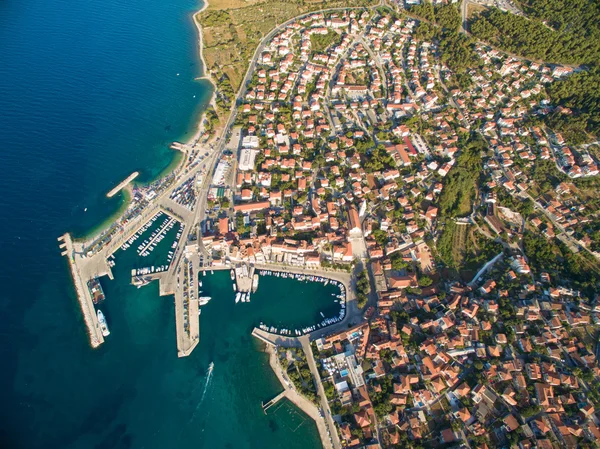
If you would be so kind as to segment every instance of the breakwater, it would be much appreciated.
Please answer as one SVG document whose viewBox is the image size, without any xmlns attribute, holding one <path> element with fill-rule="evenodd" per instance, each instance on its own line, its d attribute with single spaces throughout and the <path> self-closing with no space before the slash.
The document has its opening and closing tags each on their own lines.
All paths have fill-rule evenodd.
<svg viewBox="0 0 600 449">
<path fill-rule="evenodd" d="M 136 171 L 131 174 L 125 179 L 112 189 L 108 192 L 106 196 L 109 198 L 113 197 L 116 194 L 121 190 L 131 183 L 133 180 L 139 176 L 139 172 Z"/>
</svg>

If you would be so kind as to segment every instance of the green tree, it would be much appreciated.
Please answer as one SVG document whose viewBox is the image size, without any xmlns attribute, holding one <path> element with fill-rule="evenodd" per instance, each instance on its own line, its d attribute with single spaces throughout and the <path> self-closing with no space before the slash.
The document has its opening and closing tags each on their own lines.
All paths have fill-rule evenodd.
<svg viewBox="0 0 600 449">
<path fill-rule="evenodd" d="M 420 287 L 427 287 L 432 285 L 433 281 L 429 276 L 421 276 L 423 277 L 419 278 L 418 283 Z"/>
</svg>

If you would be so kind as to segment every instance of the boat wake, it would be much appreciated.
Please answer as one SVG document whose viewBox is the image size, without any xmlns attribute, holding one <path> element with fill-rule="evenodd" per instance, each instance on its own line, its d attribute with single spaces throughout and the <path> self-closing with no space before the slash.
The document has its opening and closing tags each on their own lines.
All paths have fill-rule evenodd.
<svg viewBox="0 0 600 449">
<path fill-rule="evenodd" d="M 211 362 L 206 372 L 206 379 L 205 383 L 204 388 L 200 402 L 200 404 L 202 403 L 204 399 L 208 389 L 210 382 L 211 382 L 214 368 L 214 362 Z"/>
<path fill-rule="evenodd" d="M 214 362 L 211 362 L 207 370 L 205 375 L 206 377 L 202 394 L 201 398 L 197 404 L 194 411 L 191 415 L 190 422 L 192 422 L 199 408 L 203 402 L 211 382 L 213 374 L 214 366 Z"/>
</svg>

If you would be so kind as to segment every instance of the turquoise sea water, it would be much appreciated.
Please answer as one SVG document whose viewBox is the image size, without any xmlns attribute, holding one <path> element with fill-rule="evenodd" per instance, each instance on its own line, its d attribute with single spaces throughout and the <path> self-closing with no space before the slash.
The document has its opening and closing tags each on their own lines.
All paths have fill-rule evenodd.
<svg viewBox="0 0 600 449">
<path fill-rule="evenodd" d="M 197 38 L 190 14 L 202 5 L 192 0 L 9 0 L 0 2 L 0 208 L 0 361 L 0 423 L 0 448 L 237 448 L 320 447 L 314 425 L 287 404 L 265 417 L 259 403 L 275 395 L 280 388 L 256 342 L 248 335 L 261 305 L 258 293 L 251 316 L 231 308 L 232 299 L 211 302 L 202 315 L 201 343 L 189 359 L 177 359 L 172 298 L 159 298 L 157 284 L 138 289 L 128 284 L 132 260 L 118 252 L 115 282 L 102 281 L 107 297 L 104 307 L 112 332 L 106 344 L 94 352 L 89 347 L 65 260 L 61 258 L 56 238 L 67 230 L 82 234 L 117 210 L 121 198 L 105 199 L 106 192 L 135 169 L 141 172 L 140 180 L 149 180 L 169 165 L 173 155 L 167 144 L 188 137 L 210 93 L 208 83 L 193 81 L 201 74 L 197 58 Z M 207 281 L 217 297 L 219 288 L 233 292 L 225 272 Z M 213 376 L 204 394 L 209 363 L 214 362 Z M 275 320 L 286 311 L 273 309 L 264 305 Z"/>
</svg>

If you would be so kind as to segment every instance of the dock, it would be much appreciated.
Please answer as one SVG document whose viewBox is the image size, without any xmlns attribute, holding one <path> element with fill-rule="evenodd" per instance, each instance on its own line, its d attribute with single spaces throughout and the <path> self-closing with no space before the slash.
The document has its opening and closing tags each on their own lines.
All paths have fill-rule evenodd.
<svg viewBox="0 0 600 449">
<path fill-rule="evenodd" d="M 77 298 L 81 308 L 90 341 L 90 345 L 95 349 L 102 344 L 104 340 L 98 321 L 96 312 L 90 292 L 85 280 L 81 275 L 74 261 L 73 255 L 74 251 L 71 235 L 67 233 L 60 237 L 59 241 L 65 242 L 61 246 L 64 244 L 66 249 L 62 254 L 66 253 L 69 265 L 76 290 Z"/>
<path fill-rule="evenodd" d="M 199 257 L 196 255 L 191 257 L 183 256 L 181 260 L 181 264 L 177 263 L 174 267 L 179 267 L 173 272 L 176 282 L 170 284 L 174 286 L 174 299 L 175 311 L 178 357 L 187 357 L 199 343 L 199 302 L 198 273 Z M 163 281 L 168 282 L 168 276 Z M 166 273 L 170 274 L 171 270 Z"/>
<path fill-rule="evenodd" d="M 202 171 L 204 167 L 197 163 L 201 159 L 193 160 L 182 157 L 181 162 L 174 171 L 174 177 L 165 178 L 165 188 L 148 200 L 148 204 L 125 219 L 124 214 L 119 217 L 117 224 L 89 239 L 78 241 L 74 240 L 67 234 L 58 238 L 58 244 L 61 254 L 67 257 L 89 337 L 91 346 L 95 348 L 104 342 L 98 322 L 96 312 L 87 283 L 92 279 L 106 276 L 113 279 L 110 256 L 117 251 L 157 213 L 163 213 L 180 222 L 181 235 L 167 269 L 158 273 L 147 272 L 137 276 L 132 272 L 131 283 L 140 288 L 154 280 L 159 280 L 159 291 L 161 296 L 173 296 L 176 318 L 178 355 L 182 357 L 190 354 L 199 341 L 199 315 L 198 284 L 199 256 L 184 257 L 185 249 L 188 245 L 190 232 L 194 231 L 200 218 L 198 211 L 183 206 L 170 198 L 171 194 L 184 183 Z M 132 182 L 140 173 L 134 172 L 106 194 L 111 198 L 123 189 L 130 189 Z M 187 153 L 203 149 L 196 143 L 192 145 L 175 142 L 171 148 Z M 191 280 L 183 280 L 184 264 L 193 263 L 193 269 L 188 269 L 188 276 Z M 198 154 L 207 152 L 213 148 L 205 148 L 206 151 L 199 151 Z M 214 153 L 210 160 L 214 162 Z M 207 183 L 207 177 L 202 185 Z"/>
<path fill-rule="evenodd" d="M 252 332 L 251 335 L 260 340 L 264 343 L 275 347 L 279 346 L 284 347 L 301 347 L 301 343 L 298 337 L 284 336 L 268 332 L 261 329 L 255 327 Z"/>
<path fill-rule="evenodd" d="M 235 274 L 235 279 L 238 292 L 246 293 L 251 291 L 253 282 L 253 277 L 255 269 L 245 264 L 243 264 L 234 268 Z"/>
<path fill-rule="evenodd" d="M 136 171 L 131 174 L 124 180 L 111 190 L 105 195 L 109 198 L 113 197 L 116 194 L 134 180 L 139 174 L 140 173 Z"/>
<path fill-rule="evenodd" d="M 185 153 L 189 151 L 193 148 L 192 145 L 184 144 L 180 142 L 174 142 L 170 145 L 170 149 L 178 151 Z"/>
<path fill-rule="evenodd" d="M 284 390 L 284 391 L 277 395 L 277 396 L 266 403 L 262 403 L 263 412 L 267 415 L 267 410 L 272 406 L 274 405 L 282 399 L 286 397 L 287 397 L 287 390 Z"/>
</svg>

